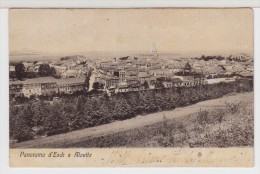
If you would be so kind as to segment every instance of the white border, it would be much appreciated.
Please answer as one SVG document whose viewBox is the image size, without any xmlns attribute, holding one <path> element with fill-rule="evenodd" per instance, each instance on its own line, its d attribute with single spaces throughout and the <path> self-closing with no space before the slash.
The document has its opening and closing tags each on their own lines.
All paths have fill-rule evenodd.
<svg viewBox="0 0 260 174">
<path fill-rule="evenodd" d="M 254 59 L 255 63 L 255 167 L 251 168 L 147 168 L 143 169 L 137 168 L 117 168 L 113 169 L 109 168 L 64 168 L 60 169 L 56 168 L 9 168 L 9 135 L 9 128 L 8 117 L 9 113 L 8 90 L 8 26 L 8 9 L 0 9 L 0 110 L 0 173 L 3 174 L 35 174 L 37 171 L 37 174 L 56 173 L 67 173 L 69 174 L 73 172 L 76 173 L 101 173 L 105 174 L 109 173 L 118 174 L 125 173 L 127 174 L 148 172 L 153 174 L 164 173 L 172 173 L 172 172 L 189 174 L 193 173 L 208 174 L 209 172 L 212 174 L 253 174 L 260 173 L 260 161 L 259 157 L 260 153 L 260 144 L 259 140 L 260 130 L 260 121 L 259 117 L 260 111 L 260 107 L 256 107 L 259 103 L 260 95 L 259 88 L 260 90 L 260 83 L 256 80 L 260 73 L 260 69 L 256 67 L 260 67 L 260 26 L 260 9 L 254 9 L 254 19 L 255 25 L 254 29 L 255 47 L 255 55 Z"/>
<path fill-rule="evenodd" d="M 0 7 L 7 8 L 15 8 L 13 7 L 20 8 L 48 8 L 48 7 L 55 8 L 95 8 L 125 8 L 134 7 L 138 8 L 143 7 L 260 7 L 260 0 L 2 0 L 0 3 Z"/>
</svg>

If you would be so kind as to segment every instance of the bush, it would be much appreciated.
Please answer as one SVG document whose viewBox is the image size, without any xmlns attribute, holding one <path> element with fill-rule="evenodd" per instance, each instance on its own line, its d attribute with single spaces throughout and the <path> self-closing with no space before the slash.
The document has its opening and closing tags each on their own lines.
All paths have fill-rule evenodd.
<svg viewBox="0 0 260 174">
<path fill-rule="evenodd" d="M 209 118 L 208 111 L 202 111 L 200 108 L 200 110 L 197 117 L 197 123 L 201 125 L 203 125 L 209 122 Z"/>
<path fill-rule="evenodd" d="M 226 105 L 227 110 L 233 114 L 236 113 L 238 113 L 241 106 L 241 104 L 239 103 L 226 103 L 228 102 L 225 103 Z"/>
</svg>

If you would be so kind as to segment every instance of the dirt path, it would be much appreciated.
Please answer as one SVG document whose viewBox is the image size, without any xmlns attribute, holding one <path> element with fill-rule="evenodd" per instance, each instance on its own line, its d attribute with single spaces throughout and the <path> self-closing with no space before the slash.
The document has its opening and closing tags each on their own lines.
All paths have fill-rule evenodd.
<svg viewBox="0 0 260 174">
<path fill-rule="evenodd" d="M 177 108 L 171 111 L 166 111 L 150 114 L 143 116 L 137 116 L 134 118 L 122 121 L 118 121 L 111 123 L 94 127 L 71 132 L 62 134 L 29 141 L 15 144 L 11 146 L 14 148 L 24 148 L 43 147 L 47 147 L 52 145 L 50 144 L 61 144 L 69 141 L 74 142 L 78 142 L 87 138 L 105 135 L 136 128 L 144 126 L 158 122 L 162 120 L 164 116 L 169 119 L 173 118 L 182 117 L 198 112 L 200 109 L 205 110 L 211 110 L 217 107 L 224 107 L 226 102 L 231 103 L 235 103 L 239 102 L 239 99 L 248 100 L 246 101 L 252 102 L 253 98 L 253 92 L 246 93 L 240 94 L 230 95 L 222 97 L 222 98 L 204 101 L 193 105 L 181 108 Z"/>
</svg>

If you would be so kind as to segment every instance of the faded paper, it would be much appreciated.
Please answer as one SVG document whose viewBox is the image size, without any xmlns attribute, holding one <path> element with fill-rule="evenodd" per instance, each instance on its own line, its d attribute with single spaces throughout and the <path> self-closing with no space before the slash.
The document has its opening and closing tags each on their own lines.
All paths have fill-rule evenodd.
<svg viewBox="0 0 260 174">
<path fill-rule="evenodd" d="M 138 69 L 145 68 L 146 73 L 154 60 L 157 64 L 164 62 L 160 69 L 167 69 L 169 64 L 176 65 L 170 73 L 176 70 L 181 62 L 192 67 L 198 66 L 203 74 L 207 71 L 203 69 L 208 66 L 207 62 L 201 65 L 202 59 L 197 62 L 189 59 L 207 56 L 222 56 L 226 58 L 243 57 L 251 59 L 245 63 L 237 63 L 232 59 L 230 65 L 226 67 L 225 60 L 220 63 L 211 63 L 209 67 L 213 69 L 223 67 L 224 73 L 234 72 L 238 74 L 253 72 L 253 10 L 246 8 L 234 9 L 166 9 L 10 9 L 9 26 L 10 63 L 22 62 L 26 64 L 47 63 L 54 67 L 58 64 L 62 64 L 60 59 L 69 56 L 82 56 L 88 60 L 90 60 L 88 66 L 94 68 L 95 75 L 91 80 L 88 92 L 93 90 L 94 79 L 99 75 L 98 67 L 107 61 L 115 61 L 126 56 L 133 58 L 147 56 L 145 66 Z M 73 131 L 51 136 L 43 134 L 22 142 L 16 142 L 15 136 L 10 138 L 10 167 L 17 167 L 252 167 L 254 163 L 254 153 L 253 142 L 236 145 L 231 143 L 226 145 L 229 139 L 225 139 L 223 145 L 216 144 L 200 145 L 193 147 L 193 141 L 176 144 L 160 144 L 159 139 L 171 142 L 165 136 L 157 135 L 147 142 L 135 142 L 120 146 L 121 141 L 108 146 L 97 143 L 92 146 L 88 144 L 78 145 L 81 140 L 91 141 L 89 137 L 96 141 L 124 131 L 141 130 L 154 124 L 161 123 L 164 119 L 180 121 L 185 128 L 189 129 L 189 125 L 185 125 L 185 121 L 192 125 L 194 121 L 187 119 L 205 110 L 210 113 L 215 112 L 218 108 L 233 109 L 232 104 L 240 102 L 247 107 L 245 113 L 253 114 L 253 90 L 242 94 L 231 94 L 213 101 L 200 101 L 201 103 L 168 110 L 158 109 L 156 113 L 140 114 L 130 120 L 124 119 L 113 120 L 103 125 L 98 125 L 84 128 L 83 131 L 70 127 L 74 122 L 68 122 L 69 129 Z M 227 117 L 226 122 L 213 128 L 217 130 L 232 124 L 233 117 Z M 26 84 L 27 80 L 13 80 L 10 76 L 10 85 Z M 62 71 L 61 74 L 66 77 L 51 83 L 65 83 L 70 77 Z M 150 76 L 162 77 L 167 73 L 148 71 Z M 37 124 L 31 127 L 30 131 L 43 128 Z M 242 116 L 244 112 L 234 111 L 234 115 Z M 66 71 L 73 70 L 81 66 L 74 68 L 69 64 Z M 239 92 L 247 85 L 243 84 L 235 92 Z M 247 76 L 241 75 L 242 78 L 249 78 L 251 82 L 253 75 Z M 10 72 L 15 72 L 15 66 L 9 66 Z M 221 83 L 213 80 L 208 79 L 207 83 Z M 236 79 L 232 77 L 224 77 L 226 81 Z M 18 108 L 27 102 L 16 104 Z M 30 98 L 31 90 L 25 94 Z M 110 70 L 104 77 L 111 76 Z M 15 122 L 12 128 L 21 124 Z M 53 122 L 52 118 L 44 123 Z M 77 73 L 74 79 L 79 79 Z M 121 63 L 117 68 L 122 69 Z M 28 71 L 32 65 L 27 66 Z M 211 73 L 212 79 L 215 74 Z M 33 64 L 34 69 L 29 71 L 36 71 Z M 230 108 L 226 106 L 231 103 Z M 14 112 L 10 110 L 10 115 Z M 11 124 L 14 119 L 10 119 Z"/>
</svg>

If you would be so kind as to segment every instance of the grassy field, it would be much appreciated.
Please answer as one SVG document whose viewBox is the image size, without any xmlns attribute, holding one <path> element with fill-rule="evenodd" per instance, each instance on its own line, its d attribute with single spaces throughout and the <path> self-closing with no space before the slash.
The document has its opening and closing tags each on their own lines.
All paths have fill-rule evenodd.
<svg viewBox="0 0 260 174">
<path fill-rule="evenodd" d="M 238 94 L 230 94 L 219 99 L 204 101 L 194 105 L 165 112 L 150 114 L 146 116 L 140 116 L 136 118 L 127 120 L 69 133 L 16 144 L 10 147 L 19 148 L 28 148 L 32 147 L 43 148 L 50 148 L 103 147 L 234 147 L 253 146 L 254 140 L 254 125 L 253 102 L 253 92 L 248 93 Z"/>
</svg>

